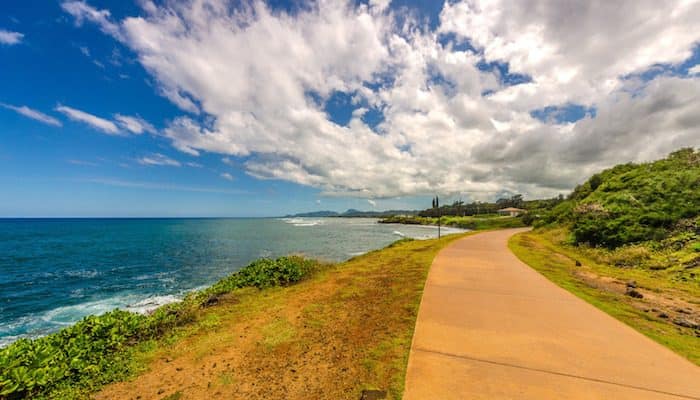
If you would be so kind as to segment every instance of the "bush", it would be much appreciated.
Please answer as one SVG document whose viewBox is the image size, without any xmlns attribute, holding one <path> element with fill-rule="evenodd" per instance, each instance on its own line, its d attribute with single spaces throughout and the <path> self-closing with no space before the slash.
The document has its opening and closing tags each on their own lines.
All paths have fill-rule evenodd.
<svg viewBox="0 0 700 400">
<path fill-rule="evenodd" d="M 559 204 L 536 223 L 539 226 L 557 224 L 570 225 L 575 243 L 614 248 L 624 245 L 668 238 L 679 230 L 688 230 L 692 228 L 678 226 L 681 221 L 687 220 L 686 226 L 700 215 L 700 153 L 692 149 L 682 149 L 659 161 L 643 164 L 623 164 L 601 172 L 593 176 L 585 183 L 577 187 L 567 200 Z"/>
</svg>

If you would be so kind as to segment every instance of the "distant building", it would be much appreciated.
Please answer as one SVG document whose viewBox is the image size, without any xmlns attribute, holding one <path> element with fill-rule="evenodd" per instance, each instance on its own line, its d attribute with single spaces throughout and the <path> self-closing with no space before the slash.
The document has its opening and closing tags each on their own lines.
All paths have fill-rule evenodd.
<svg viewBox="0 0 700 400">
<path fill-rule="evenodd" d="M 509 207 L 507 208 L 500 209 L 496 212 L 501 215 L 506 216 L 516 217 L 525 213 L 527 213 L 527 210 L 517 208 Z"/>
</svg>

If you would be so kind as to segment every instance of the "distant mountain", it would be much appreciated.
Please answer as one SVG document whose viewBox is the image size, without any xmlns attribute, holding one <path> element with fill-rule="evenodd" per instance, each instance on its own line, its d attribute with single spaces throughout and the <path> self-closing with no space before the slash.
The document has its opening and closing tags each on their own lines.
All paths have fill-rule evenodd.
<svg viewBox="0 0 700 400">
<path fill-rule="evenodd" d="M 284 216 L 287 218 L 300 217 L 310 217 L 314 218 L 323 217 L 382 217 L 396 215 L 418 215 L 418 210 L 397 210 L 375 211 L 365 211 L 353 209 L 349 209 L 342 213 L 331 211 L 317 211 Z"/>
</svg>

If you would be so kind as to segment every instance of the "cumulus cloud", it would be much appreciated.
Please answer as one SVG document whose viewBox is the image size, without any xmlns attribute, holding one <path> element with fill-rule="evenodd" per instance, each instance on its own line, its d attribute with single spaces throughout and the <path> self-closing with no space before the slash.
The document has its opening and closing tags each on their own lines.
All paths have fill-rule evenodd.
<svg viewBox="0 0 700 400">
<path fill-rule="evenodd" d="M 163 166 L 167 166 L 180 167 L 181 163 L 180 162 L 160 153 L 155 153 L 140 158 L 136 161 L 140 164 L 144 165 Z"/>
<path fill-rule="evenodd" d="M 8 31 L 0 28 L 0 44 L 9 45 L 13 45 L 18 44 L 23 40 L 24 34 L 18 32 Z"/>
<path fill-rule="evenodd" d="M 72 120 L 84 123 L 90 125 L 90 126 L 107 134 L 114 135 L 120 134 L 120 130 L 114 122 L 77 109 L 62 105 L 58 105 L 55 110 L 62 113 Z"/>
<path fill-rule="evenodd" d="M 700 64 L 699 64 L 692 67 L 688 70 L 688 73 L 691 75 L 700 75 Z"/>
<path fill-rule="evenodd" d="M 646 81 L 640 77 L 645 70 L 662 65 L 676 65 L 689 58 L 700 37 L 696 21 L 700 19 L 700 2 L 680 1 L 565 2 L 549 0 L 515 2 L 478 0 L 446 2 L 434 31 L 384 0 L 361 4 L 349 1 L 320 1 L 291 14 L 271 10 L 261 1 L 246 1 L 236 6 L 225 0 L 188 0 L 158 3 L 143 0 L 141 15 L 116 21 L 107 10 L 99 10 L 82 1 L 65 2 L 62 7 L 80 23 L 89 21 L 133 50 L 157 83 L 157 90 L 184 111 L 161 132 L 178 150 L 197 157 L 202 152 L 218 153 L 243 166 L 248 174 L 263 179 L 282 179 L 321 188 L 325 194 L 375 198 L 432 193 L 463 193 L 477 199 L 490 198 L 502 192 L 519 192 L 535 196 L 553 195 L 571 188 L 589 173 L 619 162 L 650 160 L 678 147 L 698 145 L 700 140 L 698 76 L 672 77 L 661 74 Z M 533 118 L 533 110 L 574 105 L 589 107 L 596 111 L 575 123 Z M 354 109 L 347 123 L 337 123 L 325 108 L 340 96 L 348 99 Z M 515 85 L 511 73 L 522 77 Z"/>
<path fill-rule="evenodd" d="M 34 109 L 30 108 L 26 106 L 16 106 L 8 104 L 0 103 L 0 107 L 6 108 L 24 116 L 46 124 L 59 127 L 63 124 L 55 118 Z"/>
</svg>

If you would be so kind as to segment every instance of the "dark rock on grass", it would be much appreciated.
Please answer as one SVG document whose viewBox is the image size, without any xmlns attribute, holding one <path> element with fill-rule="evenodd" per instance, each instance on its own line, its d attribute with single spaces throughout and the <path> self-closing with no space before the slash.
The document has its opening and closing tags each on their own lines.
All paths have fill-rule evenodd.
<svg viewBox="0 0 700 400">
<path fill-rule="evenodd" d="M 637 285 L 636 281 L 632 280 L 627 282 L 626 285 L 627 288 L 637 288 Z"/>
<path fill-rule="evenodd" d="M 202 307 L 210 307 L 215 305 L 219 303 L 219 296 L 215 295 L 212 295 L 208 297 L 201 303 Z"/>
<path fill-rule="evenodd" d="M 360 400 L 378 400 L 385 399 L 387 395 L 387 391 L 377 390 L 363 390 L 361 395 Z"/>
<path fill-rule="evenodd" d="M 679 326 L 688 328 L 692 329 L 696 329 L 700 328 L 700 324 L 694 321 L 687 319 L 681 318 L 677 318 L 673 320 L 673 323 Z"/>
<path fill-rule="evenodd" d="M 642 293 L 633 288 L 628 286 L 625 294 L 631 297 L 640 299 L 644 297 Z"/>
<path fill-rule="evenodd" d="M 669 317 L 669 315 L 664 312 L 662 312 L 658 314 L 658 317 L 664 319 L 668 319 Z"/>
<path fill-rule="evenodd" d="M 583 265 L 582 264 L 579 260 L 575 260 L 575 266 L 579 267 Z"/>
</svg>

